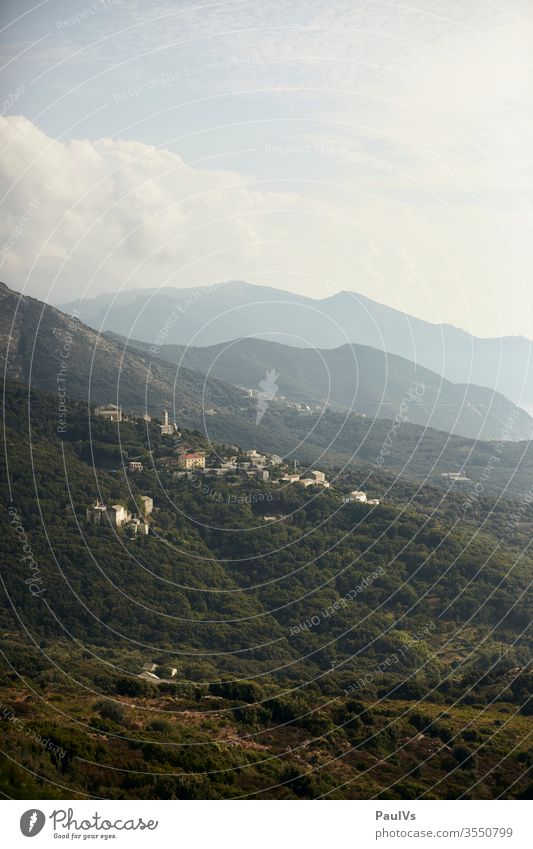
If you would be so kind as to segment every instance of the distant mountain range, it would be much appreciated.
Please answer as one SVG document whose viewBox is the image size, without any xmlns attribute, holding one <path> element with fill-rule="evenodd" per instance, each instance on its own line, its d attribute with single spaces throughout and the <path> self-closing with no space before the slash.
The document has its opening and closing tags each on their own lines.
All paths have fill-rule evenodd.
<svg viewBox="0 0 533 849">
<path fill-rule="evenodd" d="M 355 293 L 344 291 L 323 300 L 316 300 L 273 288 L 238 282 L 189 289 L 142 289 L 116 294 L 103 294 L 95 298 L 65 304 L 60 308 L 67 312 L 78 310 L 82 320 L 94 328 L 111 331 L 155 345 L 176 344 L 208 346 L 231 341 L 240 337 L 259 337 L 294 347 L 329 349 L 338 348 L 350 342 L 364 345 L 403 357 L 456 383 L 467 383 L 494 389 L 522 406 L 533 405 L 533 343 L 523 337 L 478 338 L 452 325 L 429 323 Z"/>
<path fill-rule="evenodd" d="M 118 403 L 128 409 L 159 415 L 163 406 L 180 415 L 184 423 L 197 426 L 205 411 L 228 415 L 225 425 L 212 423 L 211 432 L 215 439 L 233 430 L 246 445 L 255 429 L 255 401 L 236 386 L 257 387 L 271 368 L 279 375 L 275 395 L 323 404 L 328 397 L 333 409 L 348 410 L 373 418 L 392 419 L 399 414 L 412 423 L 472 438 L 499 440 L 510 412 L 516 413 L 510 438 L 520 440 L 533 438 L 533 419 L 502 396 L 480 387 L 454 385 L 402 358 L 363 346 L 349 345 L 332 351 L 296 348 L 256 339 L 244 339 L 227 346 L 187 349 L 164 346 L 154 348 L 142 342 L 125 345 L 123 340 L 102 335 L 78 320 L 33 298 L 22 296 L 3 285 L 0 290 L 0 340 L 6 376 L 55 393 L 62 387 L 68 396 L 94 403 Z M 424 388 L 416 390 L 415 383 Z"/>
<path fill-rule="evenodd" d="M 232 343 L 206 347 L 162 345 L 157 354 L 175 365 L 178 375 L 183 367 L 259 393 L 267 371 L 275 371 L 276 396 L 271 403 L 276 403 L 280 396 L 318 408 L 350 411 L 373 418 L 392 419 L 399 415 L 416 424 L 475 438 L 500 440 L 510 413 L 518 413 L 513 420 L 512 436 L 513 440 L 530 439 L 533 435 L 533 420 L 522 410 L 518 410 L 507 398 L 486 388 L 471 385 L 453 384 L 436 374 L 405 359 L 363 345 L 345 345 L 336 349 L 302 349 L 254 338 L 236 340 Z M 131 351 L 140 351 L 149 355 L 151 346 L 146 343 L 128 340 L 115 334 L 107 335 Z"/>
<path fill-rule="evenodd" d="M 0 283 L 0 362 L 6 377 L 52 393 L 59 404 L 61 390 L 70 398 L 94 404 L 119 403 L 128 411 L 145 412 L 160 417 L 163 406 L 171 409 L 181 426 L 198 430 L 214 441 L 283 454 L 314 467 L 331 464 L 376 466 L 376 460 L 391 431 L 391 422 L 386 417 L 374 419 L 331 409 L 304 415 L 287 405 L 272 402 L 258 426 L 256 422 L 257 401 L 229 383 L 182 365 L 179 370 L 162 356 L 176 357 L 177 351 L 163 346 L 155 353 L 126 346 L 120 339 L 106 337 L 56 309 L 34 299 L 23 296 Z M 409 420 L 415 408 L 425 409 L 414 400 L 394 439 L 394 448 L 387 457 L 383 468 L 425 478 L 464 468 L 474 481 L 480 476 L 495 451 L 495 443 L 476 441 L 461 435 L 451 436 L 446 431 L 444 417 L 437 431 L 439 404 L 431 417 L 432 427 L 423 428 Z M 287 357 L 302 356 L 291 365 L 298 379 L 279 377 L 279 383 L 289 397 L 301 383 L 303 395 L 318 385 L 311 358 L 319 354 L 249 339 L 231 345 L 240 355 L 233 361 L 220 356 L 220 373 L 242 380 L 242 384 L 253 383 L 263 365 L 263 356 L 274 357 L 271 367 L 290 366 Z M 533 443 L 507 442 L 485 488 L 522 493 L 530 486 Z M 413 375 L 427 380 L 426 394 L 434 391 L 440 379 L 397 357 L 388 359 L 387 393 L 402 393 L 410 388 Z M 483 424 L 480 436 L 498 431 L 503 413 L 512 413 L 516 424 L 510 435 L 516 439 L 532 431 L 533 421 L 505 399 L 496 398 Z M 327 352 L 335 395 L 341 403 L 344 393 L 350 392 L 352 349 Z M 383 370 L 383 353 L 353 346 L 365 378 L 359 382 L 370 394 L 370 363 Z M 205 371 L 207 363 L 213 361 L 213 350 L 191 349 L 188 362 Z M 460 415 L 459 395 L 451 398 L 452 410 L 442 406 L 443 417 Z M 488 391 L 468 386 L 469 398 Z M 55 421 L 49 422 L 50 432 L 55 434 Z M 376 381 L 383 379 L 383 371 L 377 371 Z M 384 394 L 383 410 L 391 397 Z"/>
</svg>

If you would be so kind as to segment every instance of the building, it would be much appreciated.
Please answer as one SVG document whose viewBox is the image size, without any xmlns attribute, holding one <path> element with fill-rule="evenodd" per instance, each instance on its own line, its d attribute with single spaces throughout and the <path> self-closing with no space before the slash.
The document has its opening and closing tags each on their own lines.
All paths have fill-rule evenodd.
<svg viewBox="0 0 533 849">
<path fill-rule="evenodd" d="M 148 535 L 149 531 L 149 526 L 147 522 L 143 521 L 138 518 L 132 518 L 125 526 L 126 530 L 131 536 L 140 535 Z"/>
<path fill-rule="evenodd" d="M 159 671 L 161 678 L 168 681 L 176 677 L 177 675 L 177 668 L 170 666 L 162 666 Z"/>
<path fill-rule="evenodd" d="M 96 415 L 107 419 L 113 422 L 122 422 L 122 408 L 118 406 L 111 404 L 103 405 L 95 407 L 95 413 Z"/>
<path fill-rule="evenodd" d="M 131 521 L 131 514 L 122 504 L 116 504 L 106 508 L 106 515 L 112 526 L 119 528 Z"/>
<path fill-rule="evenodd" d="M 141 506 L 141 512 L 143 516 L 148 516 L 152 513 L 154 504 L 153 500 L 150 496 L 144 495 L 140 495 L 139 499 Z"/>
<path fill-rule="evenodd" d="M 175 423 L 169 423 L 169 416 L 166 408 L 163 412 L 163 423 L 159 426 L 160 428 L 161 435 L 172 435 L 176 431 L 176 427 Z"/>
<path fill-rule="evenodd" d="M 144 680 L 153 681 L 160 681 L 159 676 L 153 673 L 149 672 L 143 671 L 137 677 Z"/>
<path fill-rule="evenodd" d="M 308 477 L 299 478 L 297 482 L 301 485 L 306 487 L 311 486 L 318 486 L 326 488 L 330 488 L 330 483 L 326 480 L 326 476 L 324 472 L 314 470 L 310 472 Z"/>
<path fill-rule="evenodd" d="M 87 508 L 86 513 L 87 520 L 96 525 L 101 525 L 104 517 L 108 520 L 113 527 L 120 528 L 124 528 L 132 535 L 148 535 L 150 529 L 146 517 L 150 515 L 153 509 L 153 500 L 148 496 L 140 496 L 140 500 L 142 507 L 142 514 L 140 517 L 132 515 L 123 505 L 117 504 L 108 507 L 99 500 L 95 501 L 92 507 Z"/>
<path fill-rule="evenodd" d="M 368 499 L 366 503 L 369 505 L 374 506 L 381 504 L 380 499 L 374 499 L 376 498 L 372 499 Z"/>
<path fill-rule="evenodd" d="M 107 506 L 97 499 L 94 503 L 93 506 L 86 509 L 86 519 L 96 525 L 100 525 L 102 523 L 102 519 L 106 514 Z"/>
<path fill-rule="evenodd" d="M 365 492 L 361 491 L 353 491 L 348 495 L 343 497 L 343 502 L 346 503 L 354 502 L 367 503 L 367 496 Z"/>
<path fill-rule="evenodd" d="M 129 471 L 133 473 L 138 472 L 142 472 L 144 468 L 142 462 L 138 461 L 129 461 L 128 468 Z"/>
<path fill-rule="evenodd" d="M 266 456 L 261 454 L 254 449 L 244 451 L 246 457 L 247 457 L 252 461 L 266 462 Z"/>
<path fill-rule="evenodd" d="M 178 464 L 179 468 L 187 470 L 198 469 L 205 469 L 205 452 L 191 452 L 180 455 L 178 459 Z"/>
</svg>

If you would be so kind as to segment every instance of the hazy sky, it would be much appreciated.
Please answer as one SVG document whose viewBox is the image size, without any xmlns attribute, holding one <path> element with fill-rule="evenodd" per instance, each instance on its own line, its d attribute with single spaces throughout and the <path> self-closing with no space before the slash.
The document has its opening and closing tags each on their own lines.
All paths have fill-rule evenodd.
<svg viewBox="0 0 533 849">
<path fill-rule="evenodd" d="M 533 6 L 530 0 L 420 0 L 402 3 L 356 0 L 193 2 L 119 0 L 3 1 L 0 10 L 3 77 L 0 120 L 1 240 L 3 282 L 54 303 L 122 288 L 195 285 L 218 280 L 245 279 L 324 298 L 342 289 L 354 290 L 428 320 L 453 323 L 479 335 L 523 334 L 533 338 L 533 161 Z"/>
</svg>

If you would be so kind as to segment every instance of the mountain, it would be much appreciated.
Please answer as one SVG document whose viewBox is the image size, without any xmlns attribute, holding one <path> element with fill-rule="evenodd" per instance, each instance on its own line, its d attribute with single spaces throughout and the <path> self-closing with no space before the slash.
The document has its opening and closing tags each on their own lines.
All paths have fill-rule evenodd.
<svg viewBox="0 0 533 849">
<path fill-rule="evenodd" d="M 296 347 L 337 348 L 351 342 L 369 346 L 403 357 L 441 375 L 451 382 L 473 384 L 495 389 L 521 406 L 533 405 L 533 343 L 523 337 L 478 338 L 453 325 L 429 323 L 355 293 L 344 291 L 323 300 L 316 300 L 273 288 L 233 281 L 191 289 L 143 289 L 117 294 L 102 294 L 95 298 L 65 304 L 60 308 L 69 313 L 79 311 L 80 318 L 92 327 L 139 339 L 156 347 L 165 344 L 207 346 L 230 341 L 243 336 L 264 338 Z"/>
<path fill-rule="evenodd" d="M 280 396 L 317 407 L 346 410 L 374 418 L 394 419 L 399 414 L 413 423 L 472 438 L 499 440 L 509 419 L 513 415 L 513 425 L 508 438 L 516 441 L 533 438 L 533 419 L 500 394 L 479 386 L 455 384 L 441 378 L 436 374 L 403 358 L 363 345 L 345 345 L 336 349 L 318 349 L 296 348 L 260 339 L 248 338 L 214 346 L 198 347 L 163 345 L 158 349 L 158 356 L 174 364 L 179 373 L 184 367 L 235 385 L 261 392 L 260 383 L 265 380 L 267 371 L 276 370 L 275 382 Z M 150 355 L 150 344 L 128 340 L 126 350 L 140 350 Z M 127 344 L 125 339 L 109 334 L 114 340 Z"/>
<path fill-rule="evenodd" d="M 124 352 L 123 348 L 72 317 L 35 299 L 23 296 L 0 283 L 0 362 L 7 378 L 24 382 L 56 394 L 58 401 L 63 397 L 86 400 L 94 404 L 117 403 L 130 410 L 160 415 L 162 407 L 178 412 L 185 410 L 201 411 L 206 398 L 212 408 L 226 408 L 242 404 L 242 393 L 233 387 L 211 379 L 207 381 L 200 375 L 187 369 L 180 370 L 178 384 L 174 368 L 167 362 L 136 351 Z"/>
<path fill-rule="evenodd" d="M 97 404 L 118 402 L 127 410 L 159 415 L 163 406 L 173 411 L 180 425 L 201 431 L 211 440 L 280 453 L 314 467 L 336 463 L 353 465 L 370 464 L 374 467 L 391 430 L 391 421 L 330 410 L 304 415 L 287 405 L 271 403 L 260 423 L 256 422 L 257 399 L 244 397 L 242 391 L 229 384 L 185 367 L 179 368 L 149 352 L 125 348 L 122 341 L 105 337 L 54 308 L 0 286 L 0 361 L 7 377 L 54 393 L 59 401 L 58 390 L 64 391 L 68 397 Z M 394 447 L 386 457 L 385 467 L 417 476 L 438 475 L 442 472 L 458 471 L 465 465 L 473 479 L 478 479 L 495 448 L 493 443 L 476 441 L 405 421 L 394 433 Z M 530 444 L 507 442 L 497 467 L 492 469 L 490 480 L 484 482 L 484 488 L 510 486 L 514 492 L 526 491 L 531 475 Z M 526 414 L 509 405 L 517 426 L 509 431 L 515 437 L 530 421 Z M 405 384 L 397 383 L 397 392 Z M 418 405 L 414 401 L 407 412 Z M 62 353 L 70 354 L 62 360 Z"/>
</svg>

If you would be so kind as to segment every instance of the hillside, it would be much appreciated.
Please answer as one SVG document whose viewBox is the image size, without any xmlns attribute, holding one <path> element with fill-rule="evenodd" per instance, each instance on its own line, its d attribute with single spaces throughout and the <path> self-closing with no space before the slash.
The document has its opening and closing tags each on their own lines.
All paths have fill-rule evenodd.
<svg viewBox="0 0 533 849">
<path fill-rule="evenodd" d="M 533 435 L 533 419 L 502 395 L 478 386 L 455 384 L 443 379 L 438 375 L 401 357 L 362 345 L 347 345 L 334 349 L 304 349 L 262 340 L 246 338 L 215 346 L 203 347 L 163 345 L 157 349 L 157 356 L 169 361 L 178 369 L 185 367 L 235 385 L 247 387 L 257 394 L 268 370 L 275 370 L 279 395 L 319 408 L 353 411 L 359 415 L 393 420 L 400 411 L 410 423 L 476 439 L 499 440 L 510 415 L 514 415 L 514 424 L 508 438 L 515 441 L 531 439 Z M 150 346 L 145 343 L 129 340 L 127 350 L 142 350 L 149 356 Z M 124 338 L 107 334 L 119 343 L 125 344 Z"/>
<path fill-rule="evenodd" d="M 0 683 L 0 699 L 20 718 L 66 753 L 59 758 L 7 724 L 4 746 L 15 762 L 33 771 L 30 778 L 14 764 L 5 770 L 0 788 L 16 799 L 30 787 L 33 798 L 75 797 L 88 793 L 107 798 L 233 798 L 252 793 L 269 798 L 313 798 L 324 793 L 336 798 L 459 796 L 474 786 L 484 799 L 493 795 L 493 779 L 486 778 L 504 751 L 513 753 L 498 771 L 499 793 L 516 799 L 527 792 L 525 725 L 529 714 L 526 629 L 532 614 L 526 592 L 531 568 L 525 537 L 498 538 L 491 530 L 463 520 L 460 524 L 401 505 L 342 505 L 340 488 L 315 494 L 298 487 L 206 476 L 178 479 L 163 471 L 158 458 L 166 445 L 155 424 L 132 420 L 117 426 L 94 417 L 82 403 L 70 402 L 68 431 L 59 438 L 54 432 L 55 396 L 8 383 L 5 396 L 6 502 L 12 506 L 0 518 L 5 550 L 2 574 L 6 602 L 2 615 L 6 665 Z M 107 503 L 132 504 L 141 492 L 154 498 L 151 535 L 139 538 L 86 521 L 85 508 L 98 493 Z M 145 662 L 176 667 L 175 681 L 156 683 L 137 678 Z M 21 558 L 16 523 L 24 529 L 37 571 Z M 126 476 L 122 466 L 130 456 L 145 458 L 144 473 Z M 38 696 L 21 699 L 21 684 L 9 664 L 37 687 Z M 184 431 L 182 438 L 201 446 L 202 436 Z M 284 521 L 262 522 L 265 512 L 284 515 Z M 40 593 L 28 592 L 29 569 Z"/>
<path fill-rule="evenodd" d="M 117 294 L 104 294 L 94 298 L 62 305 L 64 311 L 80 310 L 82 320 L 97 329 L 113 331 L 127 337 L 137 338 L 152 345 L 173 344 L 208 346 L 230 341 L 243 336 L 259 337 L 296 347 L 337 348 L 351 342 L 385 351 L 402 357 L 434 372 L 455 383 L 467 383 L 494 389 L 521 406 L 533 404 L 533 354 L 531 341 L 522 337 L 478 338 L 457 327 L 429 323 L 355 293 L 344 291 L 322 300 L 316 300 L 273 288 L 233 281 L 194 289 L 143 289 Z"/>
<path fill-rule="evenodd" d="M 206 381 L 197 373 L 183 368 L 176 382 L 176 370 L 166 362 L 136 351 L 124 352 L 121 347 L 77 320 L 35 299 L 23 296 L 0 283 L 0 364 L 8 378 L 25 382 L 63 397 L 88 400 L 93 404 L 116 403 L 127 409 L 160 415 L 163 406 L 177 414 L 185 410 L 201 410 L 206 402 L 213 407 L 232 408 L 242 404 L 242 393 L 215 380 Z"/>
</svg>

